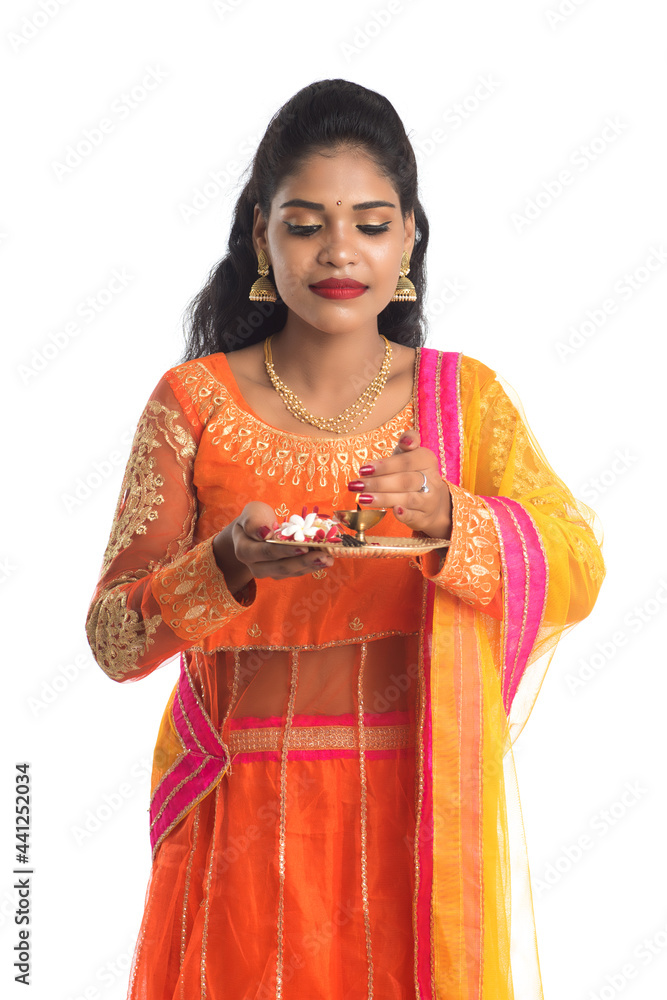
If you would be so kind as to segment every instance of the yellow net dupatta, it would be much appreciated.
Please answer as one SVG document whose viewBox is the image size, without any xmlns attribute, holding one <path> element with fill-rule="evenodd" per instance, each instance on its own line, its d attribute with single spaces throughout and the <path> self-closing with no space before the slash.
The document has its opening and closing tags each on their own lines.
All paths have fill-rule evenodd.
<svg viewBox="0 0 667 1000">
<path fill-rule="evenodd" d="M 488 367 L 458 353 L 421 349 L 416 359 L 416 411 L 421 442 L 438 456 L 441 476 L 450 486 L 453 504 L 452 542 L 443 565 L 425 574 L 421 636 L 420 689 L 417 741 L 417 812 L 415 838 L 415 992 L 419 1000 L 534 1000 L 543 997 L 526 851 L 512 749 L 529 716 L 558 640 L 567 628 L 590 614 L 605 574 L 601 551 L 602 536 L 595 513 L 575 498 L 550 467 L 527 425 L 517 394 Z"/>
</svg>

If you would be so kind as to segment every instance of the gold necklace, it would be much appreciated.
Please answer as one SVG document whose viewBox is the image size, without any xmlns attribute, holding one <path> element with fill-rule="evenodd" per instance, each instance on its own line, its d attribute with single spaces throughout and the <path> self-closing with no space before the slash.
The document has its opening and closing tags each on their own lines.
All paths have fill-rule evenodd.
<svg viewBox="0 0 667 1000">
<path fill-rule="evenodd" d="M 381 368 L 374 379 L 361 394 L 357 400 L 336 417 L 319 417 L 310 413 L 292 390 L 288 388 L 276 374 L 273 364 L 270 344 L 273 337 L 268 337 L 264 343 L 264 354 L 266 371 L 273 386 L 290 412 L 302 422 L 310 424 L 320 429 L 341 434 L 350 432 L 359 425 L 375 405 L 386 383 L 391 364 L 392 354 L 390 343 L 386 337 L 380 335 L 385 342 L 385 352 Z"/>
</svg>

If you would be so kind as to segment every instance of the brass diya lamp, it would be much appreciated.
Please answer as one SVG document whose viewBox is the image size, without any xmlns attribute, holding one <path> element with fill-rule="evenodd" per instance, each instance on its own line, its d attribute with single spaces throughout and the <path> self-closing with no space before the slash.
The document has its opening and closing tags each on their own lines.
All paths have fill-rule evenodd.
<svg viewBox="0 0 667 1000">
<path fill-rule="evenodd" d="M 359 508 L 352 510 L 337 510 L 333 512 L 334 519 L 355 532 L 355 537 L 356 544 L 362 545 L 366 543 L 365 531 L 373 527 L 383 519 L 387 511 L 386 509 L 363 509 Z"/>
</svg>

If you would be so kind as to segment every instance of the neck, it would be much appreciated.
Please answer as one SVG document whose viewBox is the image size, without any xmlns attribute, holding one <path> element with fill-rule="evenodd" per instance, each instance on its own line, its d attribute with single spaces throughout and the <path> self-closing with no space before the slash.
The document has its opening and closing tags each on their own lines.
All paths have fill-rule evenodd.
<svg viewBox="0 0 667 1000">
<path fill-rule="evenodd" d="M 298 329 L 288 321 L 283 330 L 274 336 L 271 342 L 271 348 L 276 371 L 294 392 L 325 397 L 332 396 L 341 401 L 341 386 L 349 386 L 349 393 L 344 393 L 351 398 L 360 393 L 377 375 L 383 360 L 386 346 L 377 329 L 377 323 L 365 329 L 358 329 L 348 333 L 327 333 L 308 326 Z"/>
</svg>

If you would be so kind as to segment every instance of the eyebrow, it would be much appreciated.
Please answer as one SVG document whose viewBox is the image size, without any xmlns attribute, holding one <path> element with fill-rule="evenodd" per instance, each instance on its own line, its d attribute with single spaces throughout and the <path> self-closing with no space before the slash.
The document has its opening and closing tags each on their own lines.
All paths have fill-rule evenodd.
<svg viewBox="0 0 667 1000">
<path fill-rule="evenodd" d="M 326 207 L 322 204 L 308 201 L 303 199 L 296 198 L 283 203 L 279 208 L 298 207 L 306 208 L 317 211 L 324 211 Z M 356 204 L 352 206 L 353 210 L 366 210 L 374 208 L 385 207 L 395 208 L 395 204 L 382 200 L 368 201 Z"/>
</svg>

